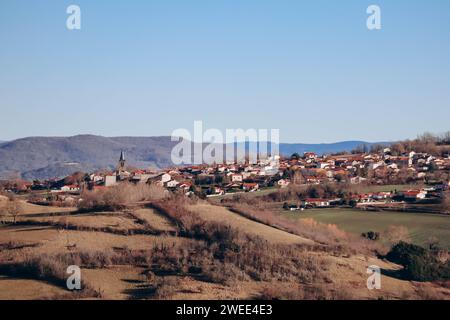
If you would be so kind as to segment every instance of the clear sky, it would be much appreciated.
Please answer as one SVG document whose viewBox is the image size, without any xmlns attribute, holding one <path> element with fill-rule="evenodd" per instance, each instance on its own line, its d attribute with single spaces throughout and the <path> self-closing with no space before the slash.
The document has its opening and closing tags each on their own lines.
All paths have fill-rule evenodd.
<svg viewBox="0 0 450 320">
<path fill-rule="evenodd" d="M 450 129 L 450 0 L 370 0 L 289 0 L 107 0 L 42 0 L 36 1 L 0 0 L 0 141 L 27 136 L 60 136 L 90 133 L 111 136 L 129 135 L 134 136 L 170 135 L 177 128 L 193 129 L 193 120 L 202 120 L 206 128 L 279 128 L 281 141 L 314 143 L 358 139 L 370 141 L 381 141 L 411 138 L 425 131 L 439 133 Z M 382 30 L 370 32 L 366 27 L 366 9 L 371 3 L 381 6 Z M 66 9 L 71 3 L 81 6 L 81 30 L 69 31 L 66 27 Z"/>
</svg>

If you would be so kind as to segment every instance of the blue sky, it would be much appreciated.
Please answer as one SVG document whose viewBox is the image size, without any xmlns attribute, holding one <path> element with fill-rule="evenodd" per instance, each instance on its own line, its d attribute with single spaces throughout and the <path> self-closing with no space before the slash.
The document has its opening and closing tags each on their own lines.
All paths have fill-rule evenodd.
<svg viewBox="0 0 450 320">
<path fill-rule="evenodd" d="M 321 0 L 310 1 L 290 0 L 161 0 L 157 1 L 43 0 L 38 1 L 0 0 L 0 141 L 27 136 L 60 136 L 91 133 L 109 136 L 133 135 L 138 136 L 169 135 L 176 128 L 193 129 L 193 120 L 203 120 L 205 128 L 279 128 L 282 142 L 330 142 L 355 139 L 381 141 L 411 138 L 425 131 L 442 132 L 450 129 L 450 0 L 411 0 L 407 1 Z M 382 15 L 382 31 L 369 31 L 366 27 L 366 8 L 371 4 L 380 5 Z M 75 3 L 81 7 L 82 30 L 77 31 L 66 30 L 66 7 Z"/>
</svg>

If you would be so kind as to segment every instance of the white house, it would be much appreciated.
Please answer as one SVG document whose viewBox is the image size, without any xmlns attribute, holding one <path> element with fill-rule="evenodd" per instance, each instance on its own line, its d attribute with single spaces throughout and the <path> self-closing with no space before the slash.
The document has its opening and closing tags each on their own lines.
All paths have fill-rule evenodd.
<svg viewBox="0 0 450 320">
<path fill-rule="evenodd" d="M 323 169 L 328 168 L 332 166 L 329 162 L 321 162 L 319 163 L 320 165 L 320 169 Z"/>
<path fill-rule="evenodd" d="M 288 180 L 284 179 L 280 179 L 277 183 L 279 187 L 284 188 L 285 188 L 291 183 Z"/>
<path fill-rule="evenodd" d="M 350 183 L 353 184 L 359 184 L 367 180 L 368 179 L 358 176 L 350 178 Z"/>
<path fill-rule="evenodd" d="M 421 199 L 425 199 L 427 194 L 427 191 L 423 190 L 408 190 L 403 193 L 406 200 L 407 199 L 412 200 Z"/>
<path fill-rule="evenodd" d="M 231 176 L 232 182 L 242 182 L 243 180 L 243 176 L 240 174 L 232 174 Z"/>
<path fill-rule="evenodd" d="M 243 190 L 252 192 L 255 191 L 259 190 L 259 184 L 255 183 L 244 183 L 243 186 Z"/>
<path fill-rule="evenodd" d="M 172 188 L 176 187 L 179 183 L 179 182 L 175 180 L 171 180 L 167 182 L 166 185 L 168 188 Z"/>
<path fill-rule="evenodd" d="M 386 164 L 382 161 L 378 161 L 380 162 L 373 162 L 369 163 L 369 169 L 374 170 L 380 167 L 385 165 Z"/>
<path fill-rule="evenodd" d="M 60 188 L 62 189 L 59 189 L 63 192 L 78 192 L 80 191 L 80 187 L 76 185 L 66 185 Z"/>
<path fill-rule="evenodd" d="M 330 201 L 325 199 L 322 199 L 310 198 L 305 200 L 305 205 L 309 205 L 317 207 L 326 207 L 330 206 Z"/>
<path fill-rule="evenodd" d="M 109 175 L 105 176 L 105 186 L 108 187 L 113 186 L 117 184 L 117 177 L 114 175 Z"/>
<path fill-rule="evenodd" d="M 91 174 L 90 176 L 90 180 L 94 182 L 95 183 L 100 182 L 104 180 L 104 177 L 100 175 L 95 174 Z"/>
<path fill-rule="evenodd" d="M 164 173 L 161 177 L 161 181 L 162 183 L 166 183 L 170 181 L 172 178 L 170 174 L 166 173 Z"/>
</svg>

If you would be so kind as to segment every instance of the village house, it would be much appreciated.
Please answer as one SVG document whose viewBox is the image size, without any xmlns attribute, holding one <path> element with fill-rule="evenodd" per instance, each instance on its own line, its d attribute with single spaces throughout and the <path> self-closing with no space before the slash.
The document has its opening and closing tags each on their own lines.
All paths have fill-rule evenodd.
<svg viewBox="0 0 450 320">
<path fill-rule="evenodd" d="M 113 175 L 106 175 L 104 179 L 104 184 L 106 187 L 110 187 L 116 185 L 117 185 L 117 176 Z"/>
<path fill-rule="evenodd" d="M 181 189 L 183 189 L 187 191 L 190 190 L 190 189 L 193 185 L 194 184 L 190 181 L 186 181 L 181 183 L 177 186 Z"/>
<path fill-rule="evenodd" d="M 242 182 L 243 180 L 243 175 L 241 174 L 231 174 L 231 181 L 234 182 Z"/>
<path fill-rule="evenodd" d="M 350 178 L 350 183 L 353 184 L 359 184 L 364 182 L 367 181 L 367 178 L 359 177 L 361 176 L 358 176 Z"/>
<path fill-rule="evenodd" d="M 291 182 L 286 179 L 281 179 L 277 181 L 277 185 L 282 188 L 286 188 L 290 183 Z"/>
<path fill-rule="evenodd" d="M 61 192 L 76 193 L 80 192 L 80 186 L 76 185 L 66 185 L 60 188 L 60 190 Z"/>
<path fill-rule="evenodd" d="M 172 180 L 172 176 L 168 173 L 164 173 L 161 177 L 161 183 L 164 184 L 165 184 L 171 180 Z"/>
<path fill-rule="evenodd" d="M 243 183 L 243 187 L 242 185 L 243 190 L 251 192 L 257 191 L 259 188 L 259 184 L 257 183 Z"/>
<path fill-rule="evenodd" d="M 308 198 L 304 201 L 304 205 L 306 206 L 321 207 L 329 207 L 330 205 L 330 201 L 325 199 L 312 198 Z"/>
<path fill-rule="evenodd" d="M 174 180 L 169 180 L 171 181 L 166 182 L 165 185 L 168 188 L 173 188 L 177 187 L 180 183 L 178 181 Z"/>
<path fill-rule="evenodd" d="M 313 152 L 305 152 L 304 154 L 304 158 L 307 160 L 315 160 L 317 158 L 317 154 Z"/>
<path fill-rule="evenodd" d="M 373 199 L 379 201 L 385 200 L 390 198 L 391 197 L 391 193 L 389 192 L 377 192 L 379 193 L 374 193 L 372 196 Z"/>
<path fill-rule="evenodd" d="M 374 170 L 381 167 L 385 166 L 385 162 L 383 161 L 380 161 L 376 162 L 370 162 L 368 163 L 368 167 L 370 170 Z"/>
<path fill-rule="evenodd" d="M 353 195 L 351 199 L 361 204 L 365 204 L 368 203 L 373 202 L 373 200 L 371 196 L 371 194 L 361 194 L 357 195 Z"/>
<path fill-rule="evenodd" d="M 90 180 L 94 183 L 100 183 L 104 181 L 104 176 L 103 176 L 99 174 L 91 174 L 90 176 Z"/>
<path fill-rule="evenodd" d="M 218 195 L 223 195 L 225 194 L 225 190 L 223 190 L 223 189 L 219 187 L 215 187 L 214 190 L 215 194 Z"/>
<path fill-rule="evenodd" d="M 427 191 L 423 190 L 409 190 L 404 192 L 403 191 L 404 199 L 407 201 L 413 201 L 425 199 L 427 194 Z"/>
</svg>

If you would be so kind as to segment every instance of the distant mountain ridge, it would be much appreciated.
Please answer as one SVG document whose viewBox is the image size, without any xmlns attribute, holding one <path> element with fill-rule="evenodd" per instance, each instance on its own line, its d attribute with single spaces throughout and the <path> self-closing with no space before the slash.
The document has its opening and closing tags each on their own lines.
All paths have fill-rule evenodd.
<svg viewBox="0 0 450 320">
<path fill-rule="evenodd" d="M 0 179 L 22 178 L 27 179 L 42 179 L 65 176 L 77 171 L 91 172 L 95 170 L 115 168 L 121 151 L 125 151 L 128 165 L 140 168 L 162 168 L 172 166 L 170 155 L 172 149 L 178 142 L 171 141 L 171 137 L 164 136 L 160 137 L 107 137 L 92 135 L 79 135 L 70 137 L 29 137 L 6 142 L 0 144 Z M 296 152 L 300 154 L 308 151 L 315 152 L 319 154 L 349 151 L 363 144 L 370 146 L 374 144 L 361 141 L 345 141 L 336 143 L 318 144 L 294 144 L 280 143 L 279 149 L 282 155 L 290 155 Z"/>
</svg>

